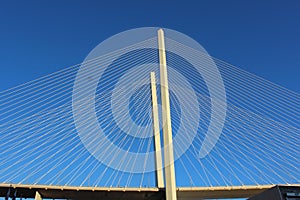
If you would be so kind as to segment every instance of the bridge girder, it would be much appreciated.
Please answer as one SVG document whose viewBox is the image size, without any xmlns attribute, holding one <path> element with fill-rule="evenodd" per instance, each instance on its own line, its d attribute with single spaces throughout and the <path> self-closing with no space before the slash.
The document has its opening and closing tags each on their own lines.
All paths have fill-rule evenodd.
<svg viewBox="0 0 300 200">
<path fill-rule="evenodd" d="M 165 193 L 164 189 L 154 188 L 136 188 L 92 187 L 84 187 L 62 186 L 38 185 L 12 184 L 0 184 L 0 196 L 5 197 L 10 187 L 12 195 L 16 189 L 17 191 L 16 196 L 26 198 L 34 198 L 37 191 L 41 194 L 42 198 L 63 199 L 90 200 L 95 200 L 100 198 L 106 200 L 124 199 L 141 200 L 160 200 L 165 198 Z M 253 196 L 275 186 L 276 185 L 261 185 L 257 186 L 237 186 L 215 187 L 177 187 L 177 196 L 179 200 L 191 200 L 205 198 L 245 198 Z M 295 186 L 300 187 L 299 183 L 287 186 Z"/>
</svg>

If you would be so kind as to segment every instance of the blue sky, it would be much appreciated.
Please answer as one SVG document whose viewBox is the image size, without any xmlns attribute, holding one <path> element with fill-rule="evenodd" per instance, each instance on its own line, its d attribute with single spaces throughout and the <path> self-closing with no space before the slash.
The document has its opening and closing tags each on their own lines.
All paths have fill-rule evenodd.
<svg viewBox="0 0 300 200">
<path fill-rule="evenodd" d="M 116 1 L 11 1 L 1 2 L 0 11 L 0 57 L 1 61 L 0 68 L 0 91 L 81 62 L 85 57 L 96 45 L 110 36 L 125 30 L 138 27 L 157 26 L 170 28 L 184 33 L 195 39 L 206 48 L 211 55 L 240 67 L 299 93 L 300 89 L 300 81 L 299 77 L 300 67 L 300 28 L 299 24 L 300 14 L 300 2 L 295 0 L 285 2 L 281 1 L 188 1 Z"/>
<path fill-rule="evenodd" d="M 193 38 L 201 44 L 211 55 L 269 80 L 296 92 L 300 94 L 300 81 L 299 77 L 300 71 L 300 2 L 296 0 L 284 1 L 238 1 L 207 0 L 181 1 L 160 1 L 156 0 L 148 1 L 134 0 L 128 1 L 116 0 L 104 1 L 14 1 L 0 2 L 0 91 L 13 87 L 83 61 L 87 54 L 98 44 L 109 37 L 122 31 L 134 28 L 152 26 L 170 28 L 181 32 Z"/>
</svg>

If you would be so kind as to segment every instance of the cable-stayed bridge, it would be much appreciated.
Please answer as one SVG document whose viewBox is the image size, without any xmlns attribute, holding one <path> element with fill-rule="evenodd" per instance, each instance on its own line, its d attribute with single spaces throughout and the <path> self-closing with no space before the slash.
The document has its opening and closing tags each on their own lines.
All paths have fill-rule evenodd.
<svg viewBox="0 0 300 200">
<path fill-rule="evenodd" d="M 112 37 L 100 44 L 89 54 L 84 62 L 32 81 L 1 92 L 0 97 L 0 184 L 2 196 L 19 197 L 89 199 L 103 198 L 110 199 L 163 199 L 185 199 L 235 197 L 248 197 L 277 184 L 294 185 L 300 184 L 300 140 L 300 94 L 296 93 L 209 55 L 201 45 L 183 34 L 167 29 L 163 31 L 156 28 L 143 28 L 124 32 Z"/>
</svg>

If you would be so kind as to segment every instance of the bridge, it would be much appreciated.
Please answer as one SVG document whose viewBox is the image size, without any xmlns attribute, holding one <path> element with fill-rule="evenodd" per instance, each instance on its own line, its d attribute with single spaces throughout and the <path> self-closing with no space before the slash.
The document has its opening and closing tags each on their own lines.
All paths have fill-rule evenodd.
<svg viewBox="0 0 300 200">
<path fill-rule="evenodd" d="M 11 189 L 12 195 L 17 190 L 16 197 L 31 198 L 35 198 L 37 193 L 45 198 L 56 199 L 118 199 L 155 199 L 159 200 L 165 198 L 165 190 L 157 188 L 128 188 L 106 187 L 83 187 L 61 186 L 37 185 L 4 184 L 0 184 L 0 196 L 6 196 L 9 189 Z M 239 186 L 217 187 L 180 187 L 176 189 L 177 199 L 201 199 L 208 198 L 208 199 L 215 198 L 244 198 L 252 196 L 260 193 L 275 186 L 276 185 L 264 185 L 260 186 Z M 300 185 L 292 185 L 290 186 L 300 187 Z"/>
<path fill-rule="evenodd" d="M 184 34 L 169 29 L 141 28 L 120 33 L 99 44 L 81 63 L 7 90 L 0 92 L 0 196 L 8 198 L 97 199 L 161 199 L 174 200 L 179 199 L 226 198 L 247 198 L 278 185 L 299 187 L 300 179 L 300 94 L 296 93 L 209 55 L 201 45 Z"/>
</svg>

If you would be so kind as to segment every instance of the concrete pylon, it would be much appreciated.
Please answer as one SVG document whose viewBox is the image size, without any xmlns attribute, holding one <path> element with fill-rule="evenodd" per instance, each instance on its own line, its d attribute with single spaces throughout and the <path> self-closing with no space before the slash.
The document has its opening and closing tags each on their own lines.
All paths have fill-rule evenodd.
<svg viewBox="0 0 300 200">
<path fill-rule="evenodd" d="M 174 157 L 172 137 L 171 115 L 170 110 L 170 103 L 169 94 L 168 79 L 167 70 L 166 55 L 165 48 L 164 33 L 162 29 L 158 29 L 158 44 L 159 52 L 160 74 L 161 96 L 162 104 L 163 130 L 164 146 L 165 180 L 166 196 L 166 200 L 177 200 L 176 189 L 176 180 L 175 176 Z"/>
</svg>

